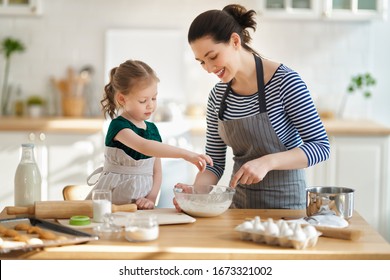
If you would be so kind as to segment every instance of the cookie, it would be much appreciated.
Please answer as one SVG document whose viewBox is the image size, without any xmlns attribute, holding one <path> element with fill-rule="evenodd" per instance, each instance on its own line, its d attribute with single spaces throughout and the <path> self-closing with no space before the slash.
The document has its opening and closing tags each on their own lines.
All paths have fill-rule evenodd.
<svg viewBox="0 0 390 280">
<path fill-rule="evenodd" d="M 18 236 L 14 236 L 13 239 L 15 241 L 27 242 L 26 243 L 29 241 L 30 237 L 26 235 L 16 235 Z"/>
<path fill-rule="evenodd" d="M 42 231 L 37 234 L 39 234 L 39 238 L 47 240 L 55 240 L 57 237 L 57 235 L 49 231 L 43 231 L 42 229 Z"/>
<path fill-rule="evenodd" d="M 32 234 L 38 234 L 43 231 L 43 229 L 36 226 L 31 226 L 27 229 L 27 233 Z"/>
<path fill-rule="evenodd" d="M 2 225 L 0 225 L 0 234 L 4 234 L 5 231 L 9 229 L 7 228 Z"/>
<path fill-rule="evenodd" d="M 15 225 L 14 229 L 20 231 L 27 231 L 31 226 L 28 224 L 24 223 L 20 223 L 20 224 Z"/>
<path fill-rule="evenodd" d="M 4 237 L 14 237 L 19 235 L 19 234 L 16 230 L 12 229 L 8 229 L 3 233 Z"/>
<path fill-rule="evenodd" d="M 65 236 L 57 236 L 56 240 L 61 241 L 62 241 L 69 239 Z"/>
</svg>

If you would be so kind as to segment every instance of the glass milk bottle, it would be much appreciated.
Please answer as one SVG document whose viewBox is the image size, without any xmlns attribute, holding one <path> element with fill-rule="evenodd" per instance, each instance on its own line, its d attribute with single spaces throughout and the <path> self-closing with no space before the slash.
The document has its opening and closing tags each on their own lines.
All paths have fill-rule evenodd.
<svg viewBox="0 0 390 280">
<path fill-rule="evenodd" d="M 40 171 L 34 157 L 34 144 L 28 143 L 30 144 L 22 144 L 22 151 L 21 160 L 16 170 L 14 182 L 14 202 L 15 206 L 26 206 L 33 205 L 35 201 L 41 201 L 41 176 Z"/>
</svg>

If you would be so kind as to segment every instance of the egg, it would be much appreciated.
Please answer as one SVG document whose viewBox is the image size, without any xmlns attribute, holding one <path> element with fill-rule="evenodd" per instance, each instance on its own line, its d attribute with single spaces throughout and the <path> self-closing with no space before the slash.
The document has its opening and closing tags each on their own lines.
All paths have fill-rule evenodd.
<svg viewBox="0 0 390 280">
<path fill-rule="evenodd" d="M 253 225 L 252 222 L 248 221 L 247 221 L 243 222 L 243 223 L 239 225 L 239 229 L 242 230 L 249 230 L 253 229 Z"/>
<path fill-rule="evenodd" d="M 253 220 L 253 229 L 257 232 L 262 233 L 260 232 L 264 232 L 265 228 L 261 221 L 260 217 L 256 216 Z"/>
<path fill-rule="evenodd" d="M 306 236 L 305 232 L 302 229 L 300 224 L 298 223 L 296 223 L 294 230 L 294 232 L 292 237 L 294 240 L 301 241 L 305 241 L 307 237 Z"/>
<path fill-rule="evenodd" d="M 311 238 L 317 236 L 317 231 L 314 226 L 310 225 L 307 225 L 303 230 L 305 234 L 306 234 L 308 238 Z"/>
<path fill-rule="evenodd" d="M 281 219 L 276 222 L 276 223 L 279 228 L 280 230 L 285 223 L 286 225 L 286 221 L 282 219 Z"/>
<path fill-rule="evenodd" d="M 281 223 L 280 228 L 280 236 L 283 237 L 288 237 L 293 235 L 294 233 L 293 231 L 286 222 L 285 223 Z"/>
<path fill-rule="evenodd" d="M 274 223 L 272 218 L 269 218 L 265 227 L 265 234 L 273 236 L 278 236 L 279 234 L 279 229 L 277 225 L 277 224 Z"/>
</svg>

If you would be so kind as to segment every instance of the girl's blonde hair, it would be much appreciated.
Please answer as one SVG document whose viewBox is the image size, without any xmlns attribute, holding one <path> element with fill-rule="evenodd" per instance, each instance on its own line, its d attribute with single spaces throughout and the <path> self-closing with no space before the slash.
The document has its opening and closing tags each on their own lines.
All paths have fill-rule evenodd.
<svg viewBox="0 0 390 280">
<path fill-rule="evenodd" d="M 128 94 L 137 87 L 141 87 L 149 84 L 153 81 L 160 81 L 152 68 L 144 62 L 136 60 L 128 60 L 118 66 L 111 69 L 110 74 L 110 81 L 104 88 L 105 93 L 103 99 L 101 100 L 102 110 L 105 117 L 107 114 L 113 119 L 117 114 L 119 107 L 120 106 L 116 100 L 116 93 L 120 92 L 124 95 Z"/>
</svg>

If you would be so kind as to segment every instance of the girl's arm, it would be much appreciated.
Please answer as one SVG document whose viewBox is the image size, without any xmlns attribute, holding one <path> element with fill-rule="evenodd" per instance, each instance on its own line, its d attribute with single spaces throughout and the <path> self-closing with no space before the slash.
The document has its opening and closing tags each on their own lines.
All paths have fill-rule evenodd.
<svg viewBox="0 0 390 280">
<path fill-rule="evenodd" d="M 146 199 L 147 198 L 155 203 L 156 203 L 156 200 L 160 191 L 161 186 L 162 182 L 162 167 L 161 160 L 160 158 L 156 158 L 155 160 L 153 172 L 153 186 L 151 192 L 147 195 Z"/>
<path fill-rule="evenodd" d="M 155 206 L 157 197 L 160 191 L 162 180 L 162 167 L 161 160 L 160 158 L 156 158 L 154 163 L 153 174 L 153 184 L 152 188 L 150 192 L 145 198 L 141 198 L 136 201 L 136 202 L 138 209 L 153 209 Z"/>
<path fill-rule="evenodd" d="M 198 154 L 185 149 L 180 148 L 169 145 L 152 140 L 148 140 L 143 138 L 130 129 L 123 129 L 118 132 L 114 139 L 135 150 L 145 155 L 153 157 L 164 158 L 181 158 L 195 165 L 202 173 L 205 169 L 207 163 L 212 166 L 212 159 L 208 155 Z"/>
</svg>

